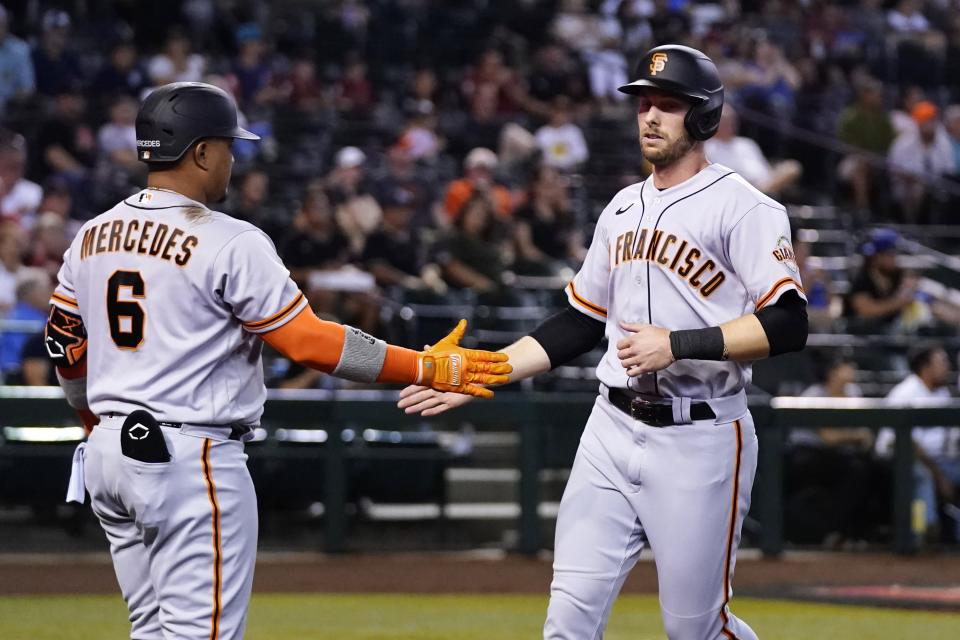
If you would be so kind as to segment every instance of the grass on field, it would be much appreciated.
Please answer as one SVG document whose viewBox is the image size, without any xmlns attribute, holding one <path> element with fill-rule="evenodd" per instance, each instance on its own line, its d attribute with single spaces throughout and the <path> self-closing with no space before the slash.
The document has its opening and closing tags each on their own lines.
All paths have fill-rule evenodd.
<svg viewBox="0 0 960 640">
<path fill-rule="evenodd" d="M 486 596 L 356 595 L 303 594 L 289 595 L 255 595 L 250 611 L 246 640 L 305 640 L 322 639 L 351 640 L 533 640 L 540 637 L 547 597 L 523 595 Z M 849 640 L 923 640 L 957 639 L 960 620 L 956 614 L 906 611 L 765 600 L 734 599 L 734 610 L 765 640 Z M 118 596 L 25 596 L 0 598 L 0 638 L 7 640 L 98 640 L 127 637 L 126 609 Z M 624 596 L 618 601 L 605 637 L 609 640 L 651 640 L 664 638 L 655 596 Z"/>
</svg>

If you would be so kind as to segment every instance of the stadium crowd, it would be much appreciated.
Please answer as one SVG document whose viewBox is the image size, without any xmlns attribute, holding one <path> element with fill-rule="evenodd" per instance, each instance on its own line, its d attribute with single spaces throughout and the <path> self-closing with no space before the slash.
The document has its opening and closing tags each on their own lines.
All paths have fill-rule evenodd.
<svg viewBox="0 0 960 640">
<path fill-rule="evenodd" d="M 620 188 L 643 177 L 630 102 L 616 88 L 627 81 L 638 55 L 653 45 L 676 41 L 700 48 L 718 63 L 728 95 L 720 132 L 707 146 L 709 155 L 784 202 L 843 208 L 855 234 L 876 223 L 951 224 L 960 197 L 960 3 L 955 0 L 714 1 L 672 0 L 332 0 L 320 3 L 199 0 L 7 1 L 0 12 L 0 368 L 5 383 L 43 384 L 52 378 L 35 326 L 42 321 L 62 255 L 80 225 L 142 186 L 146 170 L 136 161 L 135 117 L 139 101 L 154 88 L 172 81 L 206 81 L 234 94 L 246 127 L 262 136 L 263 143 L 237 142 L 234 186 L 222 210 L 264 228 L 319 313 L 384 336 L 390 309 L 403 302 L 518 304 L 516 277 L 540 276 L 553 287 L 580 264 L 601 206 Z M 953 336 L 960 314 L 900 263 L 900 235 L 881 229 L 866 234 L 857 246 L 863 258 L 840 271 L 823 268 L 804 238 L 796 238 L 797 262 L 807 289 L 812 323 L 818 331 Z M 848 361 L 827 352 L 810 395 L 859 395 Z M 826 446 L 858 457 L 877 446 L 871 434 L 846 434 L 842 443 L 828 429 L 795 442 L 807 455 Z M 309 388 L 332 383 L 311 371 L 273 366 L 273 385 Z M 864 476 L 845 463 L 836 465 L 847 496 L 864 494 Z M 948 430 L 929 459 L 960 459 L 957 433 Z M 927 483 L 948 499 L 960 478 L 935 469 Z M 902 376 L 916 377 L 927 361 L 916 355 L 898 360 Z M 838 511 L 834 530 L 856 538 Z"/>
</svg>

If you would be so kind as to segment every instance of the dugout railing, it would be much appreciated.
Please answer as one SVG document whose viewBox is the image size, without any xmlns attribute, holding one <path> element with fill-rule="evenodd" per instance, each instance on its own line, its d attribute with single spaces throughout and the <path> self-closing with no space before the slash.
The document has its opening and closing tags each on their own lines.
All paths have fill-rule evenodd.
<svg viewBox="0 0 960 640">
<path fill-rule="evenodd" d="M 478 428 L 516 429 L 520 436 L 517 465 L 520 471 L 518 537 L 517 552 L 535 555 L 541 548 L 540 496 L 539 473 L 545 467 L 570 467 L 579 437 L 597 395 L 589 393 L 500 392 L 494 400 L 473 403 L 468 407 L 429 419 L 405 415 L 396 409 L 396 391 L 293 391 L 271 390 L 263 419 L 274 434 L 281 429 L 324 429 L 323 447 L 282 447 L 266 434 L 267 445 L 251 450 L 251 461 L 271 459 L 281 464 L 315 461 L 322 472 L 316 481 L 322 486 L 324 551 L 335 553 L 345 550 L 351 477 L 347 467 L 352 460 L 426 462 L 443 460 L 449 455 L 439 448 L 350 447 L 347 435 L 368 427 L 387 428 L 400 433 L 421 431 L 425 421 L 435 429 L 456 429 L 467 420 Z M 760 522 L 759 545 L 764 555 L 777 555 L 784 550 L 784 465 L 788 432 L 795 428 L 892 428 L 896 435 L 893 457 L 892 548 L 896 553 L 909 554 L 917 550 L 918 537 L 912 516 L 914 452 L 910 436 L 911 428 L 960 425 L 960 402 L 891 407 L 881 399 L 844 399 L 777 397 L 768 402 L 750 403 L 760 442 L 758 473 L 754 491 L 755 508 Z M 69 455 L 82 433 L 59 388 L 0 386 L 0 425 L 4 437 L 0 447 L 0 475 L 13 462 L 54 461 L 69 469 Z M 21 478 L 25 487 L 36 487 L 39 478 Z M 50 427 L 60 425 L 63 430 L 51 433 Z"/>
</svg>

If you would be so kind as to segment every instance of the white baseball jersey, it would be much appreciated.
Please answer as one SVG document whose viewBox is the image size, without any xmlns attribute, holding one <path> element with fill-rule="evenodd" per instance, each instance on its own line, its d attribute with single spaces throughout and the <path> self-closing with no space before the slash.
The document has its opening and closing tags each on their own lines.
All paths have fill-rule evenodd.
<svg viewBox="0 0 960 640">
<path fill-rule="evenodd" d="M 629 379 L 617 356 L 616 342 L 628 334 L 619 323 L 651 324 L 672 330 L 695 329 L 715 326 L 775 303 L 784 292 L 794 289 L 805 299 L 792 247 L 790 230 L 785 208 L 750 185 L 747 181 L 724 165 L 712 164 L 685 182 L 663 190 L 655 188 L 652 177 L 619 191 L 602 212 L 586 260 L 566 291 L 571 305 L 605 324 L 609 346 L 598 367 L 598 378 L 609 387 L 631 388 L 638 392 L 666 397 L 715 398 L 736 394 L 750 382 L 751 366 L 742 362 L 681 360 L 662 371 Z"/>
<path fill-rule="evenodd" d="M 261 360 L 262 343 L 255 335 L 284 325 L 308 304 L 288 273 L 269 238 L 252 224 L 229 217 L 173 191 L 146 188 L 83 225 L 67 251 L 51 303 L 69 312 L 80 313 L 88 334 L 88 404 L 96 415 L 114 412 L 124 415 L 142 407 L 162 421 L 217 425 L 257 425 L 266 395 Z"/>
</svg>

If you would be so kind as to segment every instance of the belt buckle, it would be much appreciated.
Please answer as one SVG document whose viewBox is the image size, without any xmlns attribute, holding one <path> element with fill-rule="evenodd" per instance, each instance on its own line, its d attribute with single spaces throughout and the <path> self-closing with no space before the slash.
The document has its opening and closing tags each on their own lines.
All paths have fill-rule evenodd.
<svg viewBox="0 0 960 640">
<path fill-rule="evenodd" d="M 664 427 L 672 425 L 672 421 L 665 421 L 659 417 L 657 409 L 660 406 L 655 403 L 643 400 L 639 398 L 633 398 L 630 403 L 631 415 L 635 419 L 641 421 L 650 426 L 659 427 Z"/>
</svg>

